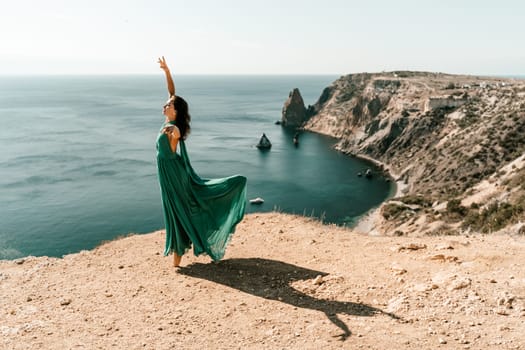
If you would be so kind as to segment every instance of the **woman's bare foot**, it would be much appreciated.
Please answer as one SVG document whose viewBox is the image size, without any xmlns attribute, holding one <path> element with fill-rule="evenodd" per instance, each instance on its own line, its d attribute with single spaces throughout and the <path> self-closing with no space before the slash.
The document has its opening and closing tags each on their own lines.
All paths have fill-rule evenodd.
<svg viewBox="0 0 525 350">
<path fill-rule="evenodd" d="M 173 266 L 175 267 L 179 267 L 180 265 L 180 261 L 181 263 L 182 256 L 180 256 L 175 253 L 174 252 L 174 257 Z"/>
</svg>

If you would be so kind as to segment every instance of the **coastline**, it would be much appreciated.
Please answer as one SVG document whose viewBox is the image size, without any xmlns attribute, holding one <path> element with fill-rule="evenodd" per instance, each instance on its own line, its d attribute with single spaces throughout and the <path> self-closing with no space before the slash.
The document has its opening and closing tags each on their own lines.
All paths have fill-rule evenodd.
<svg viewBox="0 0 525 350">
<path fill-rule="evenodd" d="M 331 134 L 308 128 L 304 128 L 304 125 L 301 130 L 334 138 L 336 142 L 332 147 L 337 151 L 348 156 L 364 160 L 373 164 L 381 170 L 394 184 L 395 188 L 393 192 L 389 194 L 385 200 L 377 206 L 370 209 L 365 213 L 357 218 L 354 225 L 348 227 L 358 233 L 376 236 L 383 234 L 376 229 L 382 219 L 380 211 L 381 212 L 382 205 L 391 199 L 403 196 L 408 189 L 408 186 L 401 177 L 401 175 L 393 171 L 391 165 L 382 162 L 376 159 L 362 153 L 355 153 L 345 150 L 340 147 L 341 138 L 336 137 Z"/>
<path fill-rule="evenodd" d="M 396 187 L 393 195 L 391 198 L 402 197 L 408 188 L 408 185 L 401 179 L 401 175 L 396 173 L 392 171 L 392 167 L 388 164 L 382 162 L 367 155 L 360 153 L 356 154 L 352 153 L 346 153 L 357 158 L 362 159 L 368 161 L 372 163 L 378 167 L 390 178 L 394 181 Z"/>
<path fill-rule="evenodd" d="M 381 211 L 382 205 L 391 199 L 403 196 L 408 188 L 408 185 L 402 180 L 400 175 L 392 171 L 392 167 L 388 164 L 361 153 L 356 153 L 346 152 L 338 148 L 335 148 L 339 151 L 350 156 L 368 161 L 382 170 L 386 176 L 387 176 L 394 182 L 395 186 L 393 193 L 388 196 L 383 202 L 376 207 L 372 208 L 356 220 L 356 224 L 351 228 L 359 233 L 374 236 L 384 235 L 384 233 L 379 231 L 377 228 L 380 224 L 382 220 Z"/>
</svg>

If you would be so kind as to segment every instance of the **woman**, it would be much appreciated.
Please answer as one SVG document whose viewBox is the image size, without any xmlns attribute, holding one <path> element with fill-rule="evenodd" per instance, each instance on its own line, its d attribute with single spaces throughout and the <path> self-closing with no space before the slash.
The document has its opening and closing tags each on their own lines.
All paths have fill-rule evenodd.
<svg viewBox="0 0 525 350">
<path fill-rule="evenodd" d="M 183 254 L 193 245 L 194 255 L 207 254 L 216 262 L 224 256 L 225 248 L 236 226 L 243 218 L 246 202 L 246 178 L 238 175 L 225 178 L 208 180 L 200 178 L 195 172 L 191 166 L 184 142 L 190 130 L 190 116 L 188 112 L 188 105 L 183 98 L 175 94 L 175 87 L 168 67 L 163 56 L 158 62 L 166 75 L 169 98 L 162 110 L 166 118 L 157 138 L 157 155 L 158 175 L 160 184 L 166 229 L 166 241 L 164 255 L 174 252 L 174 267 L 179 266 Z"/>
</svg>

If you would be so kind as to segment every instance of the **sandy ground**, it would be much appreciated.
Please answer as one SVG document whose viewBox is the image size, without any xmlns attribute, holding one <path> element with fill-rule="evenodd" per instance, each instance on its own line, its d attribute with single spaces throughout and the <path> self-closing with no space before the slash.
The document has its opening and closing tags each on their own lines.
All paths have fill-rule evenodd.
<svg viewBox="0 0 525 350">
<path fill-rule="evenodd" d="M 512 236 L 392 237 L 362 235 L 346 229 L 324 225 L 306 218 L 274 213 L 248 215 L 240 225 L 222 262 L 214 264 L 206 257 L 184 256 L 181 269 L 171 267 L 172 258 L 162 256 L 164 233 L 160 231 L 145 235 L 135 235 L 107 243 L 92 251 L 85 251 L 59 259 L 43 257 L 0 262 L 0 349 L 9 349 L 356 349 L 525 349 L 525 237 Z"/>
</svg>

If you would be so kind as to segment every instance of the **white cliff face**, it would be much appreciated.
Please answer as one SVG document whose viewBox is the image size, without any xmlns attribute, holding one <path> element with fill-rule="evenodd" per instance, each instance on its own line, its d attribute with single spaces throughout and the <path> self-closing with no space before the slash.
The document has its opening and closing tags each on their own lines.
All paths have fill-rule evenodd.
<svg viewBox="0 0 525 350">
<path fill-rule="evenodd" d="M 358 74 L 343 76 L 326 88 L 311 111 L 312 117 L 305 125 L 305 129 L 339 138 L 338 149 L 344 152 L 374 158 L 388 165 L 392 172 L 400 175 L 407 188 L 407 194 L 420 194 L 434 201 L 446 201 L 453 198 L 463 199 L 467 191 L 474 191 L 474 186 L 498 172 L 504 166 L 525 153 L 525 82 L 521 80 L 450 75 L 420 72 L 395 72 L 397 73 Z M 517 194 L 509 197 L 512 203 L 521 203 Z M 516 193 L 525 192 L 517 188 Z"/>
</svg>

